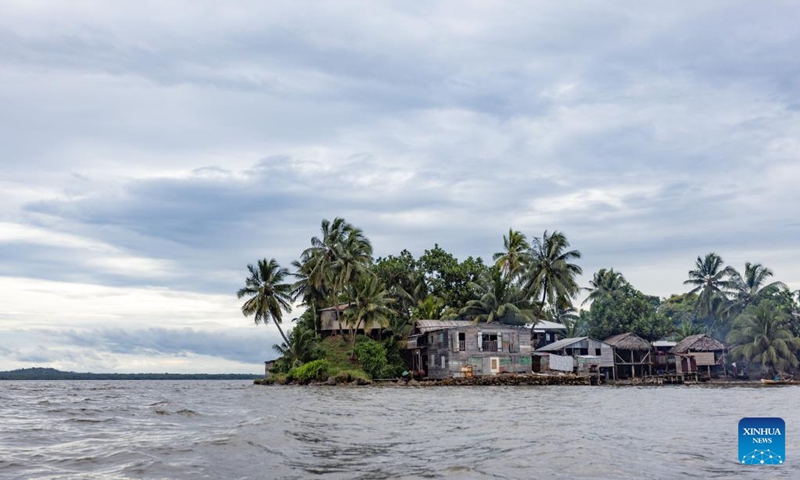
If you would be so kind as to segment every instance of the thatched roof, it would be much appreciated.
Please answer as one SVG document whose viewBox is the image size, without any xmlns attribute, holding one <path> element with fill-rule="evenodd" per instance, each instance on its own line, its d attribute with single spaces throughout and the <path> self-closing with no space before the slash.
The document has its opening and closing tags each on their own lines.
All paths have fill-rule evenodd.
<svg viewBox="0 0 800 480">
<path fill-rule="evenodd" d="M 604 342 L 619 350 L 644 351 L 651 350 L 652 347 L 650 343 L 638 336 L 630 332 L 620 334 L 607 338 Z"/>
<path fill-rule="evenodd" d="M 670 350 L 671 353 L 681 354 L 691 352 L 710 352 L 726 350 L 725 345 L 709 336 L 706 334 L 697 334 L 686 337 Z"/>
</svg>

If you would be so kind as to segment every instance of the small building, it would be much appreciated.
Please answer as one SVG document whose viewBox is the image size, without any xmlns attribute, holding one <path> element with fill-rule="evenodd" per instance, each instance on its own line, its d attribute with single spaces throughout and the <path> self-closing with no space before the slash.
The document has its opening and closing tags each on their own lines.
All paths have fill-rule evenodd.
<svg viewBox="0 0 800 480">
<path fill-rule="evenodd" d="M 265 377 L 263 378 L 270 378 L 271 374 L 271 370 L 272 370 L 275 364 L 278 359 L 272 359 L 274 360 L 265 361 Z"/>
<path fill-rule="evenodd" d="M 532 328 L 532 344 L 535 349 L 537 349 L 566 337 L 567 327 L 564 325 L 559 323 L 543 320 L 540 321 L 527 327 Z"/>
<path fill-rule="evenodd" d="M 425 377 L 437 379 L 508 373 L 531 373 L 531 331 L 525 327 L 506 325 L 498 322 L 488 323 L 475 323 L 467 321 L 439 320 L 417 320 L 409 337 L 406 348 L 410 353 L 413 370 L 424 372 Z"/>
<path fill-rule="evenodd" d="M 575 372 L 588 370 L 595 366 L 598 371 L 607 375 L 613 375 L 614 356 L 612 347 L 604 342 L 588 337 L 575 337 L 560 340 L 540 348 L 534 352 L 533 361 L 533 372 L 545 372 L 549 370 Z"/>
<path fill-rule="evenodd" d="M 697 334 L 686 337 L 682 340 L 669 351 L 676 356 L 676 373 L 693 373 L 705 371 L 710 378 L 713 374 L 725 373 L 725 354 L 727 350 L 725 345 L 706 334 Z"/>
<path fill-rule="evenodd" d="M 344 318 L 344 313 L 349 306 L 348 304 L 341 304 L 336 307 L 330 307 L 319 310 L 320 314 L 320 336 L 325 337 L 337 334 L 341 331 L 343 333 L 352 333 L 352 329 L 347 323 Z M 377 337 L 380 333 L 381 325 L 374 321 L 368 328 L 362 324 L 356 333 Z"/>
<path fill-rule="evenodd" d="M 614 354 L 614 379 L 620 379 L 642 377 L 646 375 L 652 375 L 652 347 L 649 342 L 631 332 L 615 335 L 606 339 L 604 342 L 612 347 Z"/>
<path fill-rule="evenodd" d="M 660 374 L 675 373 L 676 369 L 676 356 L 669 352 L 678 342 L 663 340 L 651 342 L 654 355 L 653 364 L 656 374 Z"/>
</svg>

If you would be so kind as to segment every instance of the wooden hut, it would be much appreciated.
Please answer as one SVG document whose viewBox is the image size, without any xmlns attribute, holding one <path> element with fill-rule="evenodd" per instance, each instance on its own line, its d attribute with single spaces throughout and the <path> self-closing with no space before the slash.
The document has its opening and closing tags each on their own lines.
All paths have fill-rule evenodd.
<svg viewBox="0 0 800 480">
<path fill-rule="evenodd" d="M 658 340 L 650 343 L 654 349 L 654 355 L 653 364 L 657 374 L 675 373 L 676 365 L 675 355 L 669 352 L 671 349 L 677 345 L 677 342 L 664 340 Z"/>
<path fill-rule="evenodd" d="M 692 373 L 692 366 L 702 372 L 704 366 L 709 378 L 713 372 L 725 371 L 724 359 L 727 349 L 724 344 L 714 339 L 706 334 L 697 334 L 685 338 L 669 351 L 676 355 L 676 373 Z"/>
<path fill-rule="evenodd" d="M 614 367 L 615 379 L 621 379 L 643 377 L 645 374 L 652 375 L 652 347 L 649 342 L 630 332 L 629 332 L 606 338 L 605 343 L 611 346 L 614 352 Z"/>
</svg>

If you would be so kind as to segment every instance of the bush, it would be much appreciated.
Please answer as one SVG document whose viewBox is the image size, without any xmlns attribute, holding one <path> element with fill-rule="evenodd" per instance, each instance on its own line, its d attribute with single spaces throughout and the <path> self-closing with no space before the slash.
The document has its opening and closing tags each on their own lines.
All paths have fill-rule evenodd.
<svg viewBox="0 0 800 480">
<path fill-rule="evenodd" d="M 386 350 L 383 345 L 368 338 L 364 338 L 355 346 L 355 352 L 362 369 L 372 378 L 380 378 L 385 373 L 387 366 Z"/>
<path fill-rule="evenodd" d="M 328 377 L 328 363 L 325 359 L 320 359 L 305 364 L 299 367 L 296 367 L 290 370 L 288 374 L 288 379 L 300 383 L 308 383 L 312 381 L 325 381 Z"/>
</svg>

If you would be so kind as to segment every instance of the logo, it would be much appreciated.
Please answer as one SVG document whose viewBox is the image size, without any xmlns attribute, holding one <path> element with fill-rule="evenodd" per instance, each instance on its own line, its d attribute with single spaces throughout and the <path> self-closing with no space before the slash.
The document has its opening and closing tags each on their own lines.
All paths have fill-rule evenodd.
<svg viewBox="0 0 800 480">
<path fill-rule="evenodd" d="M 761 418 L 755 417 L 741 418 L 738 427 L 739 431 L 738 442 L 738 460 L 740 464 L 755 465 L 777 465 L 785 463 L 785 422 L 781 418 L 773 417 Z"/>
</svg>

